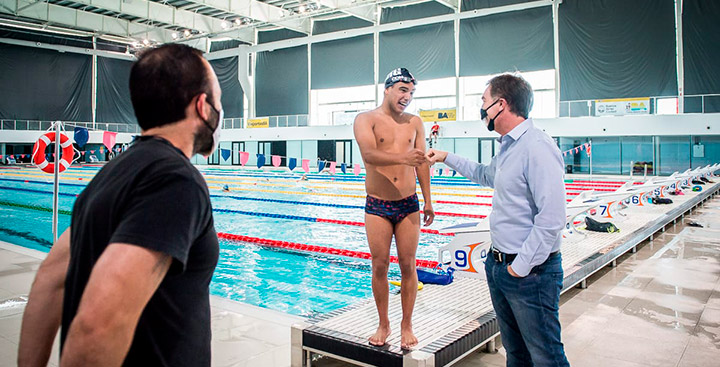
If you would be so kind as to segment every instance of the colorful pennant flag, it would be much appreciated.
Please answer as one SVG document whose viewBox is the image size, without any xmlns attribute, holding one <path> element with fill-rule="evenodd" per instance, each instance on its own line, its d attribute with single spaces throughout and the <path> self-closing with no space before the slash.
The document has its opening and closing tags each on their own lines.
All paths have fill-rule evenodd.
<svg viewBox="0 0 720 367">
<path fill-rule="evenodd" d="M 115 145 L 117 133 L 115 132 L 104 131 L 103 134 L 103 144 L 109 149 L 110 149 Z"/>
<path fill-rule="evenodd" d="M 220 149 L 220 154 L 223 159 L 225 161 L 229 159 L 231 155 L 231 150 L 225 149 Z"/>
<path fill-rule="evenodd" d="M 346 163 L 342 163 L 340 168 L 341 168 L 342 173 L 345 174 L 346 174 L 347 167 Z"/>
<path fill-rule="evenodd" d="M 357 163 L 354 165 L 353 172 L 355 175 L 359 175 L 361 172 L 361 168 L 359 164 Z"/>
<path fill-rule="evenodd" d="M 295 167 L 296 169 L 297 163 L 297 159 L 295 158 L 289 158 L 288 161 L 288 167 L 290 171 L 293 171 Z"/>
<path fill-rule="evenodd" d="M 334 175 L 336 172 L 336 168 L 337 162 L 331 162 L 330 165 L 330 170 L 329 168 L 330 173 Z"/>
<path fill-rule="evenodd" d="M 280 166 L 281 162 L 281 157 L 278 155 L 272 155 L 271 157 L 272 165 L 277 168 L 278 167 Z"/>
<path fill-rule="evenodd" d="M 318 161 L 318 172 L 322 172 L 323 168 L 324 170 L 325 164 L 327 162 L 323 161 Z"/>
<path fill-rule="evenodd" d="M 245 166 L 249 159 L 249 153 L 247 152 L 240 152 L 240 161 L 242 166 Z"/>
<path fill-rule="evenodd" d="M 303 170 L 306 174 L 309 173 L 309 159 L 303 159 L 301 163 L 302 164 L 302 168 Z"/>
<path fill-rule="evenodd" d="M 257 154 L 257 168 L 260 168 L 264 166 L 265 164 L 265 158 L 264 154 Z"/>
<path fill-rule="evenodd" d="M 75 127 L 74 130 L 74 139 L 79 148 L 81 148 L 85 146 L 89 139 L 89 135 L 88 130 L 87 128 L 79 127 Z"/>
</svg>

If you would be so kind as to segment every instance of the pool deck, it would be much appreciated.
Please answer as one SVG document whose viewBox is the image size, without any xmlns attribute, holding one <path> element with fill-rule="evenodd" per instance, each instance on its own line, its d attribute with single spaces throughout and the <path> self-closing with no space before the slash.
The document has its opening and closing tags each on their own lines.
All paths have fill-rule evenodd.
<svg viewBox="0 0 720 367">
<path fill-rule="evenodd" d="M 238 302 L 211 295 L 212 355 L 212 365 L 220 367 L 265 366 L 290 366 L 290 326 L 304 320 L 303 318 Z M 24 304 L 19 302 L 13 307 L 2 307 L 5 301 L 27 296 L 39 265 L 46 255 L 42 252 L 0 241 L 0 367 L 16 366 L 17 353 L 21 322 Z M 59 357 L 58 350 L 59 335 L 55 343 L 49 366 L 58 366 Z"/>
</svg>

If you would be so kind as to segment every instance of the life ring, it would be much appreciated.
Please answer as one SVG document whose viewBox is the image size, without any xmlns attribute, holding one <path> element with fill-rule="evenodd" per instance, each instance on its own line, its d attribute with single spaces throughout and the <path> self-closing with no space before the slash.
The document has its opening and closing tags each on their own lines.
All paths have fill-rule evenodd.
<svg viewBox="0 0 720 367">
<path fill-rule="evenodd" d="M 33 163 L 46 173 L 54 173 L 54 163 L 49 163 L 45 156 L 45 151 L 48 145 L 55 142 L 55 132 L 47 132 L 38 139 L 35 144 L 33 150 Z M 74 149 L 71 140 L 64 134 L 60 132 L 60 146 L 62 149 L 62 155 L 60 159 L 55 159 L 60 163 L 59 172 L 62 172 L 71 165 L 74 154 Z"/>
</svg>

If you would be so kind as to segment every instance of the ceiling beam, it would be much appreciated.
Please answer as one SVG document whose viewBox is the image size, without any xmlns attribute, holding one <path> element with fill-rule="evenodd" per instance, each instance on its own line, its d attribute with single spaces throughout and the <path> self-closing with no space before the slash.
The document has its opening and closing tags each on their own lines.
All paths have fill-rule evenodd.
<svg viewBox="0 0 720 367">
<path fill-rule="evenodd" d="M 377 1 L 338 0 L 318 0 L 317 3 L 323 6 L 340 11 L 344 13 L 364 20 L 376 24 Z M 364 1 L 367 4 L 363 4 Z"/>
<path fill-rule="evenodd" d="M 128 38 L 132 38 L 141 33 L 144 38 L 155 40 L 162 43 L 172 42 L 172 31 L 165 29 L 132 22 L 114 17 L 107 16 L 47 3 L 42 1 L 31 7 L 25 6 L 37 2 L 26 0 L 0 0 L 0 12 L 44 22 L 48 24 L 53 24 L 90 31 L 99 34 L 108 34 Z"/>
<path fill-rule="evenodd" d="M 460 4 L 459 5 L 460 1 L 458 0 L 434 0 L 437 2 L 445 6 L 454 10 L 457 10 Z"/>
<path fill-rule="evenodd" d="M 310 34 L 310 20 L 294 16 L 293 12 L 256 0 L 187 0 L 193 3 L 243 17 L 249 18 L 261 23 L 266 23 L 276 25 L 306 34 Z"/>
</svg>

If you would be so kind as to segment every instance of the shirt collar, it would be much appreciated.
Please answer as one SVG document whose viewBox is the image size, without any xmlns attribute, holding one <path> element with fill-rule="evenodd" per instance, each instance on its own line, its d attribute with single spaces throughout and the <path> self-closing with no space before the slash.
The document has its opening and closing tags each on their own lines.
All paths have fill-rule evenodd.
<svg viewBox="0 0 720 367">
<path fill-rule="evenodd" d="M 529 118 L 524 121 L 518 125 L 512 130 L 508 133 L 505 135 L 511 138 L 515 141 L 517 141 L 529 128 L 533 126 L 533 123 L 531 118 Z"/>
</svg>

